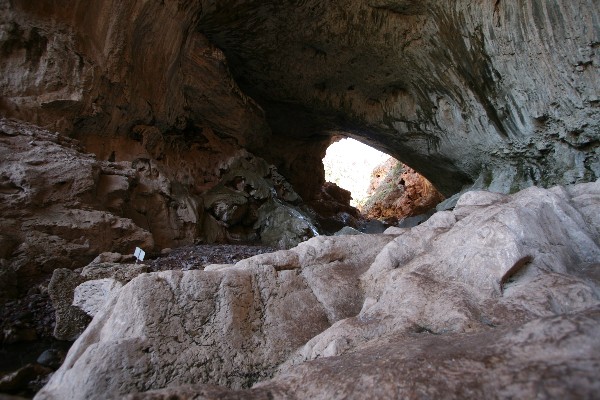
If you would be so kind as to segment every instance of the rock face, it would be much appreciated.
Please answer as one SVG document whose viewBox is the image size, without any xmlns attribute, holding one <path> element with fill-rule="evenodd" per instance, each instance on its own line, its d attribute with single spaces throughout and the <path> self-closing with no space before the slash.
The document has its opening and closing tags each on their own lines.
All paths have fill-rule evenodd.
<svg viewBox="0 0 600 400">
<path fill-rule="evenodd" d="M 141 156 L 130 161 L 101 161 L 93 155 L 84 153 L 78 141 L 14 120 L 0 119 L 0 247 L 0 299 L 15 297 L 58 268 L 74 269 L 86 265 L 100 253 L 110 251 L 130 255 L 137 245 L 149 251 L 189 244 L 199 241 L 262 241 L 283 248 L 289 248 L 318 233 L 310 218 L 294 205 L 300 205 L 301 198 L 273 166 L 241 149 L 214 153 L 212 162 L 216 162 L 217 154 L 223 157 L 210 171 L 185 184 L 185 174 L 190 177 L 193 171 L 179 172 L 162 161 Z M 211 174 L 214 181 L 202 189 L 194 188 Z M 199 158 L 202 152 L 191 153 Z"/>
<path fill-rule="evenodd" d="M 240 146 L 274 164 L 304 199 L 310 199 L 323 184 L 321 160 L 332 135 L 353 136 L 392 155 L 428 178 L 446 196 L 457 192 L 466 184 L 509 193 L 535 183 L 544 186 L 594 180 L 600 176 L 598 75 L 599 11 L 595 0 L 537 0 L 516 4 L 504 0 L 483 2 L 474 7 L 470 1 L 405 0 L 341 1 L 331 4 L 313 0 L 284 5 L 277 1 L 234 0 L 225 6 L 213 1 L 185 2 L 149 2 L 134 0 L 92 5 L 80 0 L 54 1 L 1 0 L 0 4 L 1 114 L 30 121 L 76 137 L 102 159 L 128 160 L 139 148 L 177 169 L 182 183 L 197 167 L 209 171 L 210 157 L 193 157 L 193 150 L 211 141 L 211 131 L 222 145 Z M 187 137 L 189 157 L 170 150 L 172 137 Z"/>
<path fill-rule="evenodd" d="M 373 172 L 369 191 L 371 195 L 360 211 L 368 218 L 382 219 L 394 223 L 401 219 L 425 213 L 432 209 L 445 198 L 441 195 L 429 181 L 409 167 L 405 166 L 394 159 L 390 159 L 376 168 Z"/>
<path fill-rule="evenodd" d="M 544 190 L 534 187 L 510 196 L 481 191 L 462 195 L 454 211 L 439 212 L 415 228 L 390 228 L 382 235 L 357 235 L 314 238 L 290 250 L 260 255 L 229 265 L 208 266 L 205 271 L 165 272 L 140 275 L 121 288 L 72 347 L 64 363 L 36 398 L 40 399 L 121 397 L 159 399 L 176 395 L 180 398 L 410 398 L 418 396 L 457 398 L 507 397 L 593 397 L 600 387 L 597 378 L 600 344 L 600 282 L 597 271 L 600 265 L 600 186 L 600 182 Z"/>
<path fill-rule="evenodd" d="M 14 272 L 17 286 L 22 290 L 31 286 L 41 276 L 59 267 L 74 268 L 85 265 L 104 250 L 128 253 L 137 246 L 151 248 L 155 245 L 152 235 L 121 214 L 110 212 L 112 200 L 124 200 L 136 180 L 135 170 L 122 163 L 101 162 L 91 155 L 83 153 L 76 142 L 41 129 L 7 120 L 0 120 L 0 203 L 2 210 L 0 217 L 0 244 L 3 269 Z"/>
<path fill-rule="evenodd" d="M 475 181 L 495 191 L 512 192 L 532 184 L 545 185 L 594 180 L 600 176 L 599 107 L 600 29 L 597 23 L 600 11 L 596 1 L 538 0 L 516 3 L 504 0 L 483 2 L 436 0 L 343 0 L 333 4 L 311 0 L 285 7 L 276 1 L 236 0 L 223 7 L 214 2 L 204 1 L 198 24 L 208 37 L 222 49 L 241 88 L 264 107 L 274 134 L 296 137 L 317 131 L 343 131 L 379 148 L 423 174 L 446 196 Z"/>
</svg>

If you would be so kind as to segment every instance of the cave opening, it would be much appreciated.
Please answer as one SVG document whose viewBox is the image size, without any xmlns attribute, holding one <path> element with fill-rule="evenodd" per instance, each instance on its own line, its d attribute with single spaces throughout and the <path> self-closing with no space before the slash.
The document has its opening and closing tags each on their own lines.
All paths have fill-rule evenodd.
<svg viewBox="0 0 600 400">
<path fill-rule="evenodd" d="M 343 138 L 334 142 L 329 146 L 323 159 L 323 163 L 325 170 L 325 179 L 350 192 L 352 196 L 351 205 L 361 210 L 367 201 L 371 194 L 369 190 L 374 172 L 378 166 L 382 165 L 389 160 L 393 158 L 387 154 L 371 147 L 359 141 L 352 138 Z"/>
<path fill-rule="evenodd" d="M 393 157 L 370 146 L 352 138 L 342 138 L 333 142 L 327 149 L 323 162 L 325 173 L 325 180 L 338 186 L 350 192 L 352 197 L 350 205 L 357 208 L 364 218 L 380 220 L 392 225 L 396 224 L 404 218 L 432 212 L 437 204 L 445 199 L 427 179 L 409 167 Z"/>
</svg>

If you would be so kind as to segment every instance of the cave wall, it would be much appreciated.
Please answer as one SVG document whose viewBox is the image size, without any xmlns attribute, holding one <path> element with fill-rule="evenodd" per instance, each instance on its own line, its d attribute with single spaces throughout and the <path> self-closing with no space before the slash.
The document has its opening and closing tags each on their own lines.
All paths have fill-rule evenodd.
<svg viewBox="0 0 600 400">
<path fill-rule="evenodd" d="M 507 193 L 532 184 L 548 185 L 593 180 L 600 175 L 598 130 L 599 114 L 598 44 L 600 40 L 599 8 L 596 0 L 534 0 L 515 2 L 501 0 L 449 1 L 375 0 L 367 2 L 344 0 L 334 4 L 309 0 L 289 3 L 239 0 L 224 2 L 204 1 L 198 25 L 225 53 L 240 87 L 262 105 L 275 134 L 294 137 L 318 130 L 343 130 L 385 151 L 422 173 L 446 195 L 456 192 L 461 186 L 478 180 L 478 186 Z M 289 129 L 290 120 L 294 121 L 295 129 Z"/>
<path fill-rule="evenodd" d="M 533 0 L 517 3 L 500 0 L 452 1 L 374 0 L 367 2 L 344 0 L 332 4 L 309 0 L 284 3 L 254 0 L 149 2 L 138 0 L 89 3 L 80 0 L 44 1 L 1 0 L 1 111 L 4 116 L 15 117 L 72 135 L 85 143 L 107 143 L 107 137 L 134 138 L 136 125 L 155 127 L 160 134 L 193 135 L 208 127 L 223 140 L 272 161 L 306 199 L 312 197 L 323 183 L 320 159 L 333 134 L 353 136 L 388 153 L 425 175 L 446 197 L 471 184 L 507 193 L 526 186 L 591 181 L 600 176 L 598 46 L 600 34 L 597 0 Z"/>
<path fill-rule="evenodd" d="M 319 189 L 324 180 L 319 157 L 329 143 L 328 135 L 307 141 L 273 138 L 261 107 L 240 90 L 230 73 L 225 56 L 196 27 L 201 5 L 193 2 L 149 2 L 141 1 L 121 2 L 47 1 L 35 2 L 2 0 L 0 4 L 2 10 L 0 48 L 2 52 L 0 86 L 0 111 L 3 116 L 21 119 L 75 137 L 91 152 L 103 159 L 131 160 L 140 154 L 140 146 L 145 147 L 143 131 L 151 131 L 154 142 L 172 142 L 174 136 L 183 137 L 183 142 L 206 143 L 205 133 L 208 129 L 222 142 L 219 150 L 213 147 L 199 158 L 228 158 L 236 151 L 243 149 L 266 158 L 277 165 L 292 181 L 302 195 L 308 198 Z M 201 161 L 192 172 L 201 180 L 195 186 L 203 186 L 202 180 L 211 180 L 212 171 Z M 199 156 L 175 149 L 182 159 Z M 181 165 L 170 165 L 173 175 L 181 175 Z M 307 182 L 304 175 L 308 168 L 315 179 Z"/>
</svg>

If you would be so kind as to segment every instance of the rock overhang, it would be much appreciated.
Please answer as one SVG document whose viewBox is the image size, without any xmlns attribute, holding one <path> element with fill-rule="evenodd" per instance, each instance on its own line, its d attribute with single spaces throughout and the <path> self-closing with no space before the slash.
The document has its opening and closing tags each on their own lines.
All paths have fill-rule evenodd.
<svg viewBox="0 0 600 400">
<path fill-rule="evenodd" d="M 280 136 L 313 135 L 315 131 L 345 131 L 351 136 L 377 143 L 378 147 L 423 173 L 446 195 L 456 192 L 464 185 L 473 183 L 499 192 L 512 192 L 534 184 L 545 186 L 596 179 L 599 169 L 597 92 L 598 88 L 598 57 L 595 50 L 600 34 L 593 26 L 599 12 L 590 1 L 577 3 L 534 1 L 515 5 L 499 1 L 472 5 L 462 2 L 371 1 L 366 3 L 349 0 L 332 4 L 313 1 L 284 5 L 268 2 L 239 1 L 222 4 L 205 2 L 197 25 L 227 56 L 233 73 L 242 89 L 262 105 L 273 131 Z"/>
<path fill-rule="evenodd" d="M 358 138 L 397 158 L 426 176 L 446 197 L 469 185 L 510 193 L 533 184 L 547 186 L 595 180 L 600 174 L 598 90 L 598 10 L 593 0 L 577 2 L 533 0 L 527 3 L 376 0 L 365 2 L 346 0 L 332 4 L 312 0 L 289 4 L 252 0 L 149 3 L 133 1 L 111 6 L 89 5 L 73 0 L 64 8 L 51 3 L 4 2 L 6 25 L 17 24 L 22 37 L 3 46 L 8 61 L 1 67 L 7 72 L 3 87 L 3 113 L 36 122 L 50 120 L 59 130 L 70 132 L 79 138 L 100 132 L 125 136 L 139 123 L 186 135 L 208 125 L 221 137 L 271 161 L 305 195 L 315 191 L 323 177 L 310 184 L 303 177 L 307 165 L 316 170 L 333 131 Z M 11 62 L 15 49 L 39 44 L 36 57 L 23 57 L 24 75 Z M 50 60 L 63 60 L 53 67 Z M 48 87 L 39 82 L 56 82 Z"/>
</svg>

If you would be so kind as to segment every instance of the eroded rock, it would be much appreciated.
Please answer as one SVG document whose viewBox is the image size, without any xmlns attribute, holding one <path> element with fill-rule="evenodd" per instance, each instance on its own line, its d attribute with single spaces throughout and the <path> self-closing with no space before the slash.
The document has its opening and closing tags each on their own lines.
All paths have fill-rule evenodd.
<svg viewBox="0 0 600 400">
<path fill-rule="evenodd" d="M 416 216 L 427 212 L 435 208 L 444 198 L 429 181 L 412 169 L 391 158 L 373 171 L 369 192 L 370 197 L 360 210 L 366 217 L 384 220 L 390 223 L 396 223 L 404 218 Z"/>
<path fill-rule="evenodd" d="M 258 255 L 231 266 L 220 265 L 205 271 L 169 272 L 142 275 L 128 283 L 95 318 L 71 349 L 63 366 L 39 394 L 38 399 L 119 397 L 132 392 L 131 398 L 162 398 L 168 394 L 207 394 L 259 398 L 343 398 L 357 396 L 368 398 L 410 397 L 417 393 L 455 398 L 558 395 L 570 398 L 589 396 L 597 390 L 596 369 L 600 339 L 597 333 L 600 322 L 600 283 L 590 266 L 600 264 L 600 251 L 596 226 L 589 216 L 600 183 L 548 190 L 532 188 L 510 196 L 492 196 L 485 192 L 470 193 L 456 212 L 442 211 L 415 228 L 396 228 L 382 235 L 316 237 L 290 250 Z M 271 378 L 245 391 L 231 391 Z M 196 386 L 199 382 L 230 387 Z M 535 385 L 544 376 L 549 385 Z M 158 392 L 143 392 L 170 386 Z"/>
</svg>

